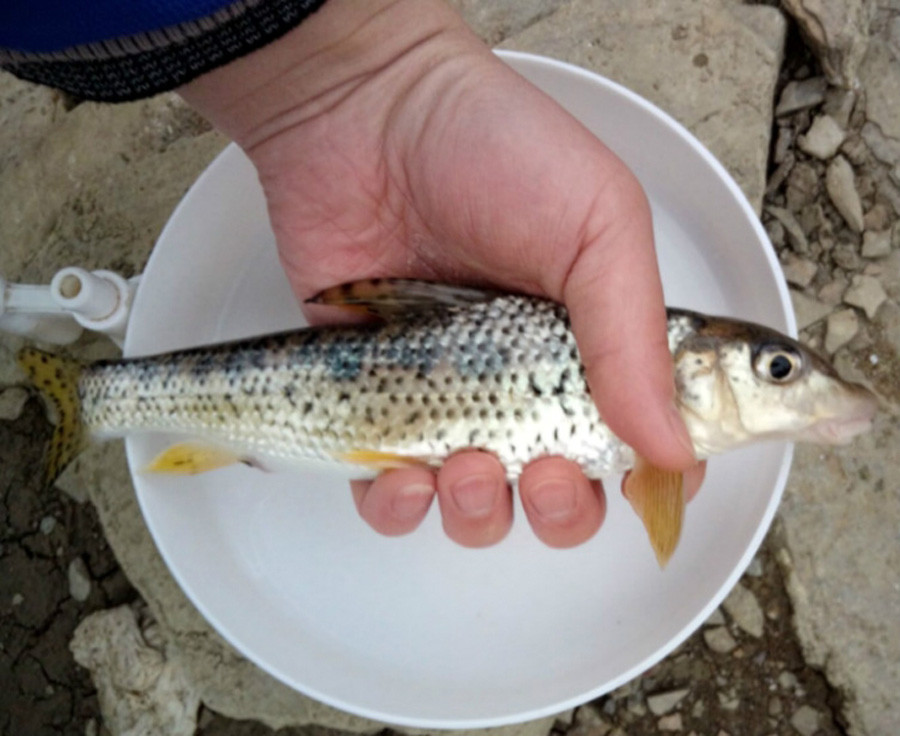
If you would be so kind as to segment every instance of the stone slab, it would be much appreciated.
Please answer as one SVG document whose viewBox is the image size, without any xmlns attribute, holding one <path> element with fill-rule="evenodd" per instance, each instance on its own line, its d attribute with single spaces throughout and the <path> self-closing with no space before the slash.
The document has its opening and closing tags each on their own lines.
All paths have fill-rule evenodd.
<svg viewBox="0 0 900 736">
<path fill-rule="evenodd" d="M 764 193 L 775 84 L 781 60 L 785 21 L 777 9 L 717 0 L 655 0 L 651 2 L 571 0 L 554 13 L 503 42 L 502 47 L 552 56 L 600 73 L 646 97 L 685 125 L 722 161 L 759 213 Z"/>
<path fill-rule="evenodd" d="M 900 690 L 900 587 L 896 584 L 900 558 L 897 532 L 900 509 L 896 470 L 900 457 L 900 434 L 896 418 L 882 415 L 874 432 L 858 439 L 848 448 L 832 449 L 798 446 L 787 490 L 779 513 L 780 523 L 791 559 L 787 571 L 788 589 L 794 605 L 794 623 L 808 662 L 823 668 L 830 683 L 845 695 L 845 714 L 853 736 L 870 736 L 897 733 L 900 726 L 900 707 L 896 695 Z"/>
</svg>

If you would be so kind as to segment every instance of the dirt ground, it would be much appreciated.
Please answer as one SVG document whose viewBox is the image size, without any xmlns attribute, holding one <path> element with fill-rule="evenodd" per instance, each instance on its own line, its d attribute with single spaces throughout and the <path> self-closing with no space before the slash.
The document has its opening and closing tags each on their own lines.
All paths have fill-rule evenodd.
<svg viewBox="0 0 900 736">
<path fill-rule="evenodd" d="M 90 504 L 79 504 L 57 490 L 42 487 L 40 454 L 51 429 L 37 400 L 29 399 L 16 420 L 0 422 L 0 713 L 0 733 L 15 736 L 103 734 L 96 692 L 86 672 L 75 664 L 67 648 L 74 628 L 88 613 L 135 600 L 137 594 L 119 570 Z M 630 684 L 577 710 L 572 721 L 558 721 L 554 733 L 574 736 L 673 733 L 719 736 L 790 734 L 830 736 L 847 733 L 841 719 L 841 694 L 831 688 L 821 673 L 806 663 L 791 622 L 792 612 L 779 561 L 783 549 L 777 524 L 742 582 L 766 617 L 762 636 L 751 635 L 729 614 L 719 613 L 667 659 Z M 260 736 L 276 732 L 256 722 L 230 720 L 210 711 L 202 712 L 198 732 L 204 736 Z M 814 76 L 819 70 L 795 34 L 791 35 L 782 82 Z M 315 736 L 331 732 L 315 727 L 281 729 L 277 734 Z M 767 201 L 776 202 L 780 190 L 776 187 Z M 670 694 L 669 703 L 653 696 Z"/>
</svg>

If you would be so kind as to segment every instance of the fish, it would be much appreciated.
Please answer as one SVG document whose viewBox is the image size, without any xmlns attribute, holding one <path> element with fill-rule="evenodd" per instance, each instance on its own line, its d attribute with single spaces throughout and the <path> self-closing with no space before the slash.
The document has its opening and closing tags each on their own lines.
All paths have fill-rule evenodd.
<svg viewBox="0 0 900 736">
<path fill-rule="evenodd" d="M 378 321 L 303 329 L 163 354 L 84 364 L 26 346 L 18 362 L 58 416 L 45 467 L 51 483 L 90 441 L 149 431 L 171 433 L 181 438 L 152 461 L 146 471 L 188 474 L 213 470 L 238 462 L 265 467 L 263 458 L 292 462 L 314 459 L 356 464 L 375 470 L 421 464 L 437 467 L 453 452 L 474 446 L 497 456 L 513 483 L 528 461 L 555 454 L 576 462 L 590 479 L 628 472 L 622 490 L 644 524 L 661 567 L 670 559 L 680 536 L 684 504 L 681 474 L 656 468 L 613 434 L 594 404 L 565 306 L 545 298 L 407 279 L 376 279 L 331 287 L 308 301 L 372 314 Z M 765 439 L 844 443 L 870 427 L 878 402 L 867 388 L 843 380 L 825 359 L 791 338 L 757 324 L 670 307 L 667 311 L 668 342 L 673 359 L 677 403 L 699 460 Z"/>
</svg>

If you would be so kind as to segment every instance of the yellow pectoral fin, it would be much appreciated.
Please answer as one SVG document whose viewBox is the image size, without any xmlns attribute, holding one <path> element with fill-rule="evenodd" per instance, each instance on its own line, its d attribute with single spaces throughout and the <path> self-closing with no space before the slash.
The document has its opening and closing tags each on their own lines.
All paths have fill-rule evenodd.
<svg viewBox="0 0 900 736">
<path fill-rule="evenodd" d="M 638 457 L 634 468 L 626 479 L 624 486 L 624 494 L 644 524 L 660 567 L 664 568 L 676 549 L 681 533 L 685 504 L 682 473 L 663 470 L 652 465 L 642 458 Z"/>
<path fill-rule="evenodd" d="M 149 472 L 192 475 L 228 466 L 245 460 L 233 452 L 212 446 L 190 442 L 186 442 L 171 446 L 158 455 L 144 470 Z"/>
<path fill-rule="evenodd" d="M 417 458 L 396 453 L 373 450 L 353 450 L 335 455 L 338 460 L 345 462 L 364 466 L 372 470 L 379 471 L 424 465 L 423 461 Z"/>
</svg>

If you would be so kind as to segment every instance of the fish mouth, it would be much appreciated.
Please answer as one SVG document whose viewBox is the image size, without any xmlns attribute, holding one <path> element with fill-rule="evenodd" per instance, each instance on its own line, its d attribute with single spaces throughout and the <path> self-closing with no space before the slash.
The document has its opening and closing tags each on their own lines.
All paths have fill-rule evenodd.
<svg viewBox="0 0 900 736">
<path fill-rule="evenodd" d="M 855 387 L 853 394 L 845 397 L 837 411 L 829 412 L 831 416 L 816 422 L 809 428 L 809 439 L 815 442 L 826 444 L 839 445 L 847 444 L 855 437 L 871 429 L 874 418 L 877 412 L 879 403 L 874 394 L 861 387 Z"/>
</svg>

